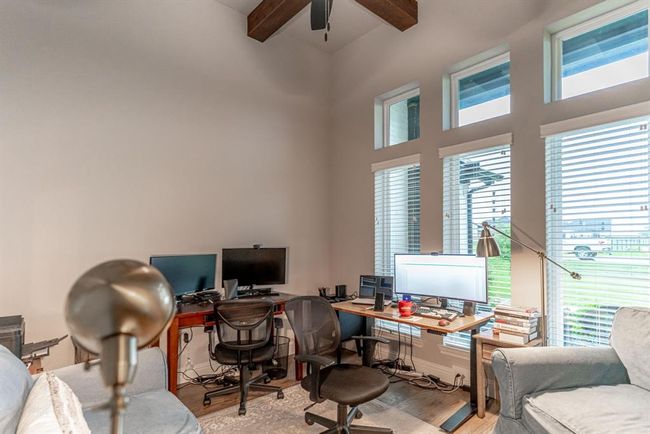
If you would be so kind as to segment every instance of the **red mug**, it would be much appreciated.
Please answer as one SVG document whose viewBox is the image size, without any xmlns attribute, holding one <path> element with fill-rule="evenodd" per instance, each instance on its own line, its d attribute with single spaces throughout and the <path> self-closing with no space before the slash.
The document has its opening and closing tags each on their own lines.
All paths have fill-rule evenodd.
<svg viewBox="0 0 650 434">
<path fill-rule="evenodd" d="M 413 301 L 407 300 L 402 300 L 398 302 L 398 309 L 401 317 L 403 317 L 407 318 L 411 316 L 415 313 L 417 312 L 417 303 L 416 305 Z"/>
</svg>

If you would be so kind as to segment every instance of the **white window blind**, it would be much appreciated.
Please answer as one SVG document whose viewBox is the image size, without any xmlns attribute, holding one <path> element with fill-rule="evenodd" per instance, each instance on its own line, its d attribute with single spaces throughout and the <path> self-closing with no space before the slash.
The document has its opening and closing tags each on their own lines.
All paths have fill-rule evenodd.
<svg viewBox="0 0 650 434">
<path fill-rule="evenodd" d="M 394 276 L 394 255 L 398 253 L 420 253 L 420 167 L 419 162 L 375 171 L 375 275 Z M 377 326 L 388 331 L 397 332 L 399 324 L 394 322 L 378 320 Z M 415 327 L 402 327 L 398 329 L 405 334 L 411 334 L 416 337 L 420 336 L 420 329 Z"/>
<path fill-rule="evenodd" d="M 445 157 L 443 161 L 444 170 L 443 223 L 443 250 L 445 254 L 474 254 L 481 230 L 480 224 L 485 221 L 510 235 L 511 198 L 510 187 L 510 144 Z M 501 257 L 488 258 L 488 295 L 489 305 L 479 305 L 479 310 L 488 310 L 496 304 L 509 303 L 511 291 L 510 266 L 510 241 L 505 237 L 493 233 L 501 249 Z M 444 344 L 469 349 L 469 333 L 459 333 L 445 337 Z"/>
<path fill-rule="evenodd" d="M 375 273 L 379 275 L 390 276 L 394 275 L 394 254 L 399 253 L 420 253 L 420 164 L 410 164 L 403 166 L 380 170 L 375 172 Z"/>
<path fill-rule="evenodd" d="M 546 138 L 547 248 L 549 256 L 569 269 L 582 275 L 582 280 L 575 280 L 554 266 L 547 268 L 549 335 L 552 344 L 567 346 L 607 345 L 614 313 L 619 306 L 635 306 L 650 307 L 650 213 L 648 209 L 650 198 L 650 138 L 648 130 L 649 116 L 556 135 Z"/>
</svg>

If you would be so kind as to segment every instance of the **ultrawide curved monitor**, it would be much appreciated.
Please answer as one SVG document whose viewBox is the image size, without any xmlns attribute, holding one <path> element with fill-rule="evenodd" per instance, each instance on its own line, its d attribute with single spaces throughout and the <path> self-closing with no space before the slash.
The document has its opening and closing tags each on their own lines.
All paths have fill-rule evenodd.
<svg viewBox="0 0 650 434">
<path fill-rule="evenodd" d="M 487 288 L 487 259 L 466 255 L 437 255 L 415 254 L 395 254 L 395 292 L 426 297 L 435 297 L 483 303 L 487 303 L 488 299 Z"/>
</svg>

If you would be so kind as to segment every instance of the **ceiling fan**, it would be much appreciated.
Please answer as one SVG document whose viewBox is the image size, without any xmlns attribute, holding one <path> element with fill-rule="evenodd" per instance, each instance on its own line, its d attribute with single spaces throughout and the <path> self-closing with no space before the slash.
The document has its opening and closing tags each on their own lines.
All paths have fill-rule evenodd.
<svg viewBox="0 0 650 434">
<path fill-rule="evenodd" d="M 327 42 L 327 33 L 330 29 L 329 23 L 333 0 L 258 0 L 260 4 L 247 16 L 247 30 L 248 36 L 261 42 L 265 41 L 300 12 L 309 4 L 311 4 L 311 30 L 326 30 L 325 38 Z M 355 0 L 354 1 L 399 30 L 404 31 L 418 23 L 418 0 Z"/>
<path fill-rule="evenodd" d="M 330 25 L 329 20 L 332 8 L 333 0 L 311 0 L 311 31 L 325 30 L 324 39 L 327 43 L 328 37 L 328 33 L 330 30 Z"/>
</svg>

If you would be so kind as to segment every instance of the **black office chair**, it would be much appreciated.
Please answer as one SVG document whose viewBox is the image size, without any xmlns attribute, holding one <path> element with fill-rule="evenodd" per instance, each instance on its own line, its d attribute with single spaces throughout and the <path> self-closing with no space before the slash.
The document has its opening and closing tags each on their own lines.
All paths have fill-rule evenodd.
<svg viewBox="0 0 650 434">
<path fill-rule="evenodd" d="M 271 380 L 266 373 L 250 379 L 250 365 L 272 360 L 274 349 L 272 337 L 273 323 L 273 303 L 261 300 L 229 300 L 215 304 L 215 326 L 220 343 L 214 345 L 214 333 L 210 333 L 210 357 L 223 365 L 237 366 L 240 373 L 239 384 L 225 387 L 221 389 L 207 392 L 204 396 L 203 406 L 210 405 L 212 397 L 228 394 L 236 391 L 240 391 L 240 400 L 239 415 L 245 415 L 248 390 L 253 389 L 276 392 L 278 399 L 283 399 L 284 395 L 280 387 L 260 383 L 266 383 Z"/>
<path fill-rule="evenodd" d="M 337 419 L 336 421 L 309 412 L 305 412 L 305 422 L 310 425 L 317 423 L 328 429 L 322 433 L 392 433 L 392 429 L 352 425 L 352 420 L 363 416 L 357 407 L 382 395 L 389 388 L 389 381 L 386 376 L 377 370 L 364 366 L 337 363 L 327 356 L 335 354 L 339 346 L 341 333 L 338 319 L 330 303 L 318 296 L 306 296 L 295 298 L 286 303 L 286 312 L 299 344 L 299 352 L 295 361 L 308 363 L 308 374 L 301 382 L 302 387 L 310 393 L 310 400 L 316 404 L 330 399 L 338 404 Z M 384 338 L 357 336 L 354 339 L 387 342 Z"/>
</svg>

